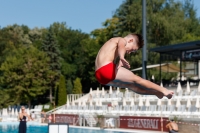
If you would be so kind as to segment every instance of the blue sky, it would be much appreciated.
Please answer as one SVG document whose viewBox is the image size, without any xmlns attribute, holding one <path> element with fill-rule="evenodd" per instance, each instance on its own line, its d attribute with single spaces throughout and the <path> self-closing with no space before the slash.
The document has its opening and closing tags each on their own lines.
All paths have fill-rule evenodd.
<svg viewBox="0 0 200 133">
<path fill-rule="evenodd" d="M 93 30 L 102 27 L 102 24 L 106 19 L 111 18 L 116 9 L 122 4 L 123 0 L 62 0 L 58 1 L 54 0 L 29 0 L 31 1 L 25 0 L 1 0 L 0 9 L 0 27 L 4 27 L 8 25 L 19 24 L 19 25 L 24 24 L 31 28 L 37 27 L 41 28 L 42 27 L 47 27 L 54 22 L 66 22 L 68 27 L 75 29 L 81 30 L 83 32 L 89 33 Z M 194 4 L 197 9 L 197 16 L 200 17 L 200 0 L 194 0 Z"/>
</svg>

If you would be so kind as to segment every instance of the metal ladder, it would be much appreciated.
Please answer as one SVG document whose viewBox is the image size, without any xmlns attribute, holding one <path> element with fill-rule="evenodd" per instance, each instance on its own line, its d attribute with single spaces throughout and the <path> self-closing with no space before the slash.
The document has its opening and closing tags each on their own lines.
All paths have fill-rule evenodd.
<svg viewBox="0 0 200 133">
<path fill-rule="evenodd" d="M 93 115 L 89 114 L 84 114 L 83 116 L 87 122 L 90 127 L 92 127 L 96 125 L 97 123 L 97 122 L 94 117 Z"/>
</svg>

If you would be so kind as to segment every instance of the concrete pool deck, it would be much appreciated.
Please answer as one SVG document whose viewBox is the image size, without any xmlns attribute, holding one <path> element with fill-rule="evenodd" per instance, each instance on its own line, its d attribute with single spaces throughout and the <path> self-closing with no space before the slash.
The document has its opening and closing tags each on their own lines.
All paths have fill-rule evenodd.
<svg viewBox="0 0 200 133">
<path fill-rule="evenodd" d="M 127 133 L 125 132 L 130 133 L 167 133 L 169 132 L 156 131 L 144 130 L 130 129 L 116 128 L 104 128 L 104 129 L 97 127 L 87 127 L 75 126 L 69 125 L 69 127 L 78 128 L 93 129 L 99 130 L 114 131 L 118 131 L 123 132 Z"/>
</svg>

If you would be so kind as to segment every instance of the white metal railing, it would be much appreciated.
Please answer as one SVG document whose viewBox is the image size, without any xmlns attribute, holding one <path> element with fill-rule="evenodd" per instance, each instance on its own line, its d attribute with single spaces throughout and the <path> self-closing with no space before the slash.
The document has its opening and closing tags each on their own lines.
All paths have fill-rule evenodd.
<svg viewBox="0 0 200 133">
<path fill-rule="evenodd" d="M 63 105 L 61 106 L 60 106 L 51 110 L 45 113 L 48 114 L 46 115 L 51 114 L 56 111 L 65 107 L 67 105 Z"/>
</svg>

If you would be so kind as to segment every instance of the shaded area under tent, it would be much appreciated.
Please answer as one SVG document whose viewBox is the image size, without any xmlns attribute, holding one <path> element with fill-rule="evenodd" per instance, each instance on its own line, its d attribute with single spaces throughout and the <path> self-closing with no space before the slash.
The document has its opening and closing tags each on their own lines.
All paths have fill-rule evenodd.
<svg viewBox="0 0 200 133">
<path fill-rule="evenodd" d="M 155 64 L 157 68 L 160 72 L 158 73 L 160 74 L 159 78 L 161 82 L 162 78 L 161 71 L 170 72 L 168 67 L 173 65 L 168 65 L 167 68 L 163 68 L 165 67 L 161 65 L 164 64 L 171 64 L 169 63 L 165 63 L 164 61 L 170 62 L 171 61 L 177 61 L 178 58 L 180 61 L 180 66 L 179 68 L 175 66 L 175 69 L 174 67 L 170 67 L 170 70 L 172 70 L 180 73 L 180 78 L 179 78 L 182 85 L 187 83 L 185 82 L 187 81 L 181 81 L 182 74 L 186 71 L 182 69 L 182 63 L 183 61 L 198 62 L 198 77 L 200 77 L 200 69 L 199 65 L 200 55 L 200 40 L 196 41 L 194 41 L 181 43 L 168 45 L 159 47 L 152 48 L 148 51 L 153 52 L 155 52 L 160 54 L 160 60 L 159 64 Z M 100 83 L 99 87 L 105 87 L 106 91 L 109 87 L 110 86 L 101 85 Z M 196 80 L 191 80 L 190 78 L 189 82 L 198 82 L 200 81 L 199 78 Z M 151 66 L 147 66 L 146 68 L 152 67 L 154 65 L 149 65 Z M 142 66 L 141 68 L 136 68 L 142 70 Z M 137 69 L 132 69 L 135 70 Z"/>
<path fill-rule="evenodd" d="M 162 75 L 161 75 L 163 59 L 165 61 L 177 61 L 179 59 L 180 63 L 180 67 L 178 70 L 176 66 L 177 73 L 179 70 L 180 76 L 179 74 L 180 78 L 179 78 L 181 81 L 182 73 L 186 71 L 182 68 L 182 62 L 184 61 L 197 62 L 197 70 L 198 80 L 195 81 L 199 81 L 200 74 L 199 73 L 199 69 L 200 51 L 200 42 L 199 40 L 197 41 L 186 42 L 182 43 L 169 45 L 153 48 L 150 49 L 150 52 L 156 52 L 160 54 L 160 61 L 159 65 L 160 75 L 160 82 L 162 79 Z"/>
<path fill-rule="evenodd" d="M 157 70 L 161 69 L 162 72 L 171 73 L 176 73 L 180 72 L 180 68 L 171 63 L 163 63 L 161 64 L 148 65 L 147 64 L 146 69 L 157 69 Z M 143 69 L 142 67 L 138 67 L 140 68 L 133 69 L 130 71 L 134 72 L 139 71 Z M 168 84 L 171 82 L 168 80 L 162 79 L 162 84 Z M 150 80 L 153 82 L 155 82 L 155 80 L 153 76 Z M 187 70 L 183 70 L 185 69 L 181 70 L 183 72 L 187 72 Z M 157 84 L 159 84 L 158 82 Z"/>
<path fill-rule="evenodd" d="M 160 69 L 162 70 L 160 71 L 167 72 L 180 72 L 180 68 L 179 68 L 171 63 L 162 63 L 164 64 L 159 64 L 149 65 L 145 68 L 149 69 L 153 68 Z M 134 72 L 135 71 L 141 70 L 144 68 L 140 67 L 138 68 L 130 70 Z M 181 70 L 182 72 L 186 72 L 186 70 Z"/>
</svg>

